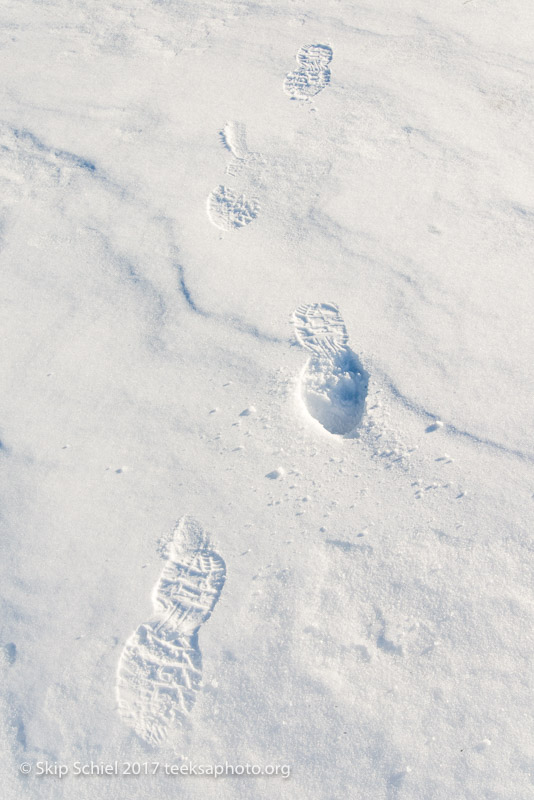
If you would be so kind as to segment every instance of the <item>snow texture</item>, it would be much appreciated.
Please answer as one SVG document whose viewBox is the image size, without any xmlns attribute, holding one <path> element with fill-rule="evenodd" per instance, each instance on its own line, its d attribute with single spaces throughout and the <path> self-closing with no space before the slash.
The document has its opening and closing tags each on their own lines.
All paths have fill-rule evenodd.
<svg viewBox="0 0 534 800">
<path fill-rule="evenodd" d="M 55 0 L 5 1 L 0 8 L 0 248 L 2 291 L 0 438 L 1 495 L 0 736 L 2 795 L 6 800 L 251 800 L 344 800 L 528 800 L 534 793 L 534 463 L 533 372 L 534 108 L 533 3 L 526 0 L 253 0 L 118 0 L 108 3 Z M 291 777 L 51 776 L 38 776 L 37 762 L 70 765 L 90 762 L 291 765 Z"/>
</svg>

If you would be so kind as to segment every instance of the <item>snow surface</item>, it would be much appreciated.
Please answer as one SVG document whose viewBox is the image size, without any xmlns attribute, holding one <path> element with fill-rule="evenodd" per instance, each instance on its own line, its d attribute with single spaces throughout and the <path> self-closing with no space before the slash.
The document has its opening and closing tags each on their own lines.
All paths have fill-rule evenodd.
<svg viewBox="0 0 534 800">
<path fill-rule="evenodd" d="M 119 0 L 112 2 L 6 0 L 1 6 L 0 221 L 2 284 L 1 516 L 0 741 L 3 798 L 49 799 L 250 798 L 404 800 L 525 800 L 534 796 L 534 607 L 532 349 L 534 190 L 532 167 L 534 128 L 533 4 L 527 0 L 271 0 Z M 161 571 L 184 573 L 169 561 L 176 520 L 187 515 L 198 520 L 199 542 L 227 567 L 224 590 L 210 594 L 188 647 L 201 673 L 185 713 L 170 703 L 163 742 L 146 741 L 121 713 L 119 665 L 127 642 L 152 619 Z M 37 776 L 37 761 L 62 764 L 114 761 L 291 765 L 291 777 Z M 341 345 L 328 325 L 323 339 L 334 355 L 309 355 L 292 323 L 296 309 L 315 306 L 338 309 L 349 342 Z M 179 594 L 208 591 L 201 568 Z M 151 649 L 142 681 L 155 682 Z M 128 702 L 141 703 L 139 686 L 129 683 Z M 164 629 L 176 644 L 184 629 Z M 344 436 L 327 431 L 340 418 Z M 352 355 L 339 363 L 339 346 Z"/>
</svg>

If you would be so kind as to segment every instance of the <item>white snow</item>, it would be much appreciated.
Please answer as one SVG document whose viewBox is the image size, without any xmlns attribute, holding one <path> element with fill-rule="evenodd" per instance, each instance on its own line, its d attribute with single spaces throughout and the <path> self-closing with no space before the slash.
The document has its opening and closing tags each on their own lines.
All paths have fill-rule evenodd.
<svg viewBox="0 0 534 800">
<path fill-rule="evenodd" d="M 532 343 L 534 196 L 533 4 L 524 0 L 373 0 L 171 0 L 8 2 L 0 8 L 2 108 L 0 115 L 0 231 L 2 287 L 1 514 L 0 736 L 2 795 L 6 800 L 272 798 L 403 800 L 527 800 L 534 792 L 534 629 Z M 291 775 L 205 777 L 166 774 L 162 765 L 226 764 L 290 767 Z M 159 764 L 155 775 L 74 775 L 74 764 L 103 764 Z"/>
</svg>

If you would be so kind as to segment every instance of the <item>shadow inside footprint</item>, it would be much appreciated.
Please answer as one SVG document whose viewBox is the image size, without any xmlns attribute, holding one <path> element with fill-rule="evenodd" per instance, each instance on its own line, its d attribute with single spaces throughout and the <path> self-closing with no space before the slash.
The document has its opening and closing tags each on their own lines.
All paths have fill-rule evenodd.
<svg viewBox="0 0 534 800">
<path fill-rule="evenodd" d="M 349 348 L 345 348 L 331 359 L 311 358 L 306 366 L 302 379 L 302 396 L 308 411 L 330 434 L 347 435 L 360 424 L 365 408 L 369 377 L 358 358 Z"/>
<path fill-rule="evenodd" d="M 0 663 L 4 663 L 10 666 L 14 664 L 17 658 L 17 648 L 15 644 L 11 642 L 4 645 L 0 646 Z"/>
</svg>

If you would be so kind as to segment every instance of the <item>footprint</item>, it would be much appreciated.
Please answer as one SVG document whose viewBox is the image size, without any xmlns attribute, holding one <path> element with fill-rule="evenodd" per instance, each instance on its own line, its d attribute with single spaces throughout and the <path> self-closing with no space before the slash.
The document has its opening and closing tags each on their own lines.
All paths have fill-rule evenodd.
<svg viewBox="0 0 534 800">
<path fill-rule="evenodd" d="M 284 82 L 284 90 L 292 99 L 305 100 L 318 94 L 326 87 L 330 79 L 330 70 L 310 72 L 302 69 L 293 72 L 288 73 Z"/>
<path fill-rule="evenodd" d="M 257 217 L 260 209 L 258 201 L 254 198 L 247 199 L 244 194 L 238 195 L 230 189 L 221 185 L 211 192 L 208 198 L 207 207 L 208 216 L 214 226 L 226 231 L 233 230 L 246 226 Z"/>
<path fill-rule="evenodd" d="M 225 576 L 225 566 L 221 557 L 210 549 L 208 541 L 203 537 L 195 552 L 179 551 L 173 541 L 171 554 L 154 589 L 152 598 L 155 610 L 160 616 L 159 628 L 165 627 L 183 633 L 192 633 L 209 618 L 220 594 Z M 202 528 L 190 518 L 186 523 L 190 530 L 194 525 L 202 535 Z M 174 536 L 183 536 L 179 527 Z"/>
<path fill-rule="evenodd" d="M 249 155 L 249 151 L 246 138 L 246 126 L 242 123 L 231 121 L 227 121 L 219 134 L 223 144 L 232 154 L 237 160 L 246 160 Z"/>
<path fill-rule="evenodd" d="M 260 207 L 257 198 L 241 194 L 226 186 L 220 185 L 208 196 L 207 209 L 208 216 L 213 225 L 225 231 L 238 229 L 247 225 L 259 215 Z M 251 172 L 253 177 L 265 162 L 260 154 L 249 150 L 247 143 L 245 124 L 233 121 L 228 121 L 219 133 L 222 144 L 234 156 L 226 169 L 227 174 L 235 178 L 241 176 L 245 178 L 245 186 L 250 186 Z"/>
<path fill-rule="evenodd" d="M 314 45 L 305 45 L 300 48 L 296 56 L 297 63 L 303 68 L 314 69 L 327 69 L 333 57 L 333 53 L 332 48 L 327 45 L 318 44 Z"/>
<path fill-rule="evenodd" d="M 322 303 L 300 306 L 293 315 L 297 338 L 300 344 L 310 350 L 312 355 L 301 373 L 300 382 L 301 397 L 310 415 L 314 418 L 330 433 L 341 435 L 349 434 L 360 422 L 364 413 L 369 377 L 356 355 L 348 346 L 348 334 L 337 305 Z"/>
<path fill-rule="evenodd" d="M 180 726 L 193 707 L 202 679 L 202 660 L 198 642 L 198 629 L 210 616 L 223 588 L 225 577 L 225 562 L 213 549 L 200 524 L 190 517 L 183 517 L 175 530 L 168 559 L 151 596 L 156 616 L 148 622 L 141 624 L 126 642 L 118 666 L 117 691 L 119 710 L 124 720 L 148 743 L 158 745 L 165 741 L 173 730 Z"/>
<path fill-rule="evenodd" d="M 256 170 L 264 165 L 265 161 L 261 154 L 250 150 L 247 143 L 247 135 L 246 126 L 242 123 L 234 121 L 227 121 L 219 134 L 223 146 L 232 154 L 233 158 L 226 168 L 226 173 L 236 178 L 246 170 Z"/>
<path fill-rule="evenodd" d="M 331 75 L 329 65 L 333 56 L 333 50 L 327 45 L 315 44 L 302 46 L 295 57 L 300 69 L 287 73 L 284 83 L 284 90 L 292 99 L 305 100 L 318 94 L 329 84 Z"/>
</svg>

